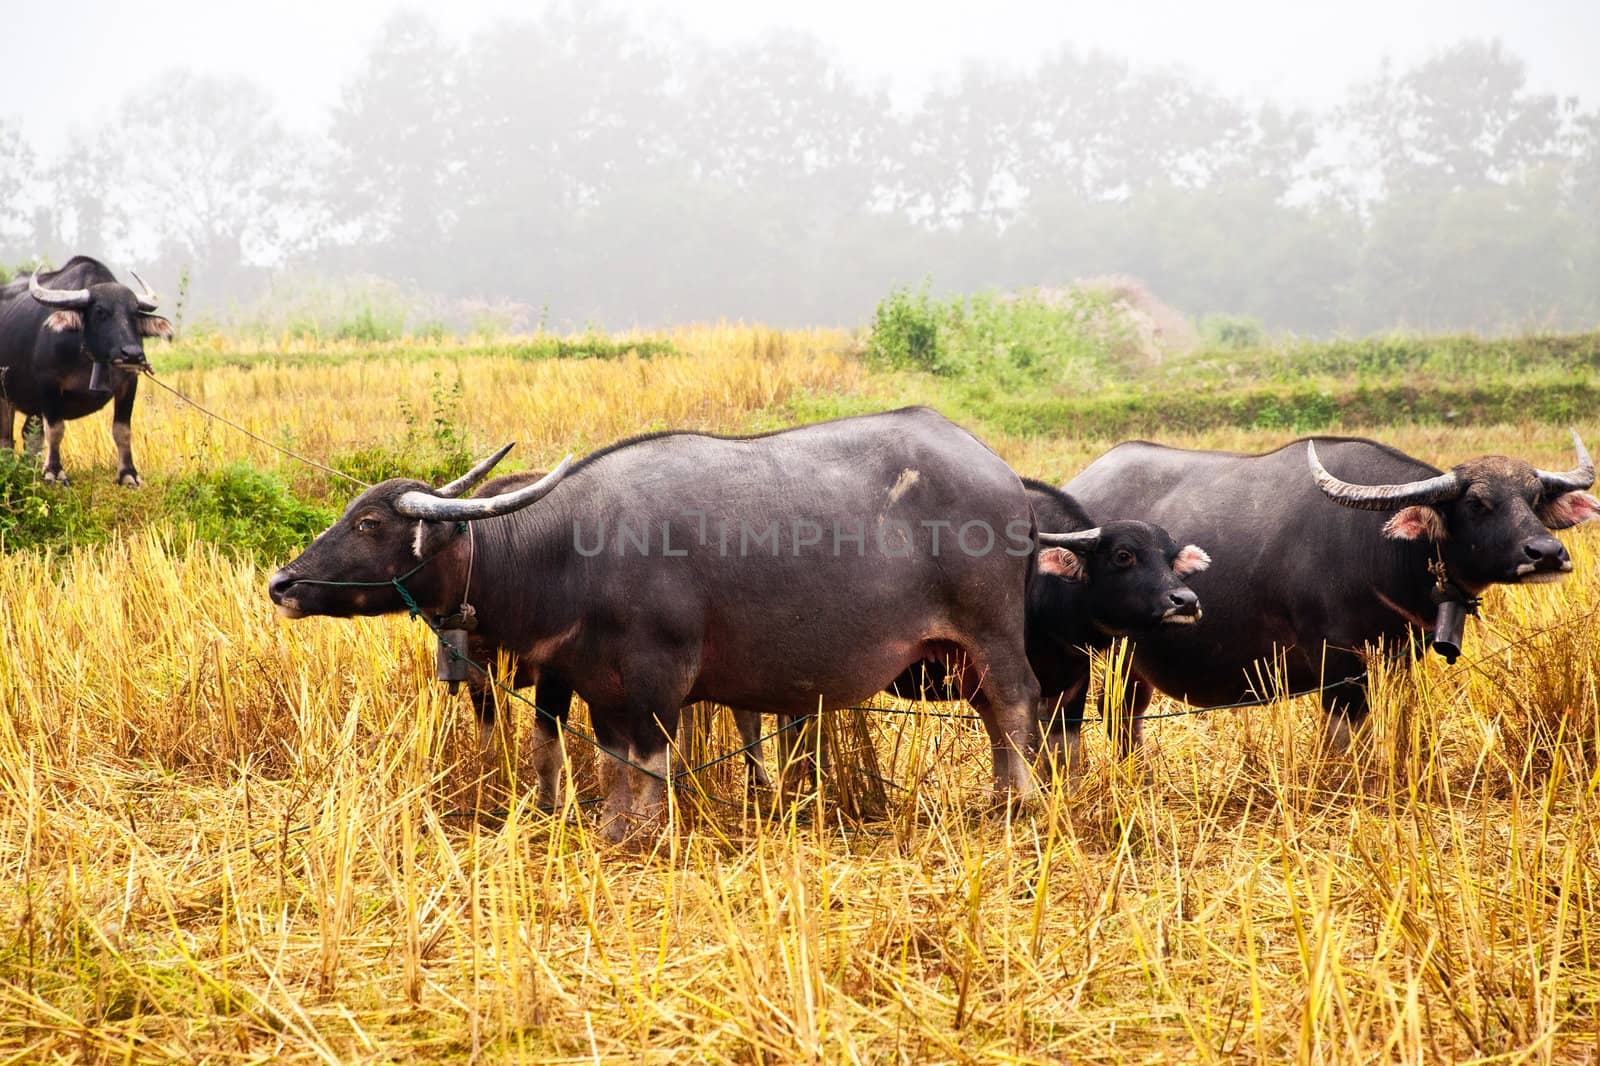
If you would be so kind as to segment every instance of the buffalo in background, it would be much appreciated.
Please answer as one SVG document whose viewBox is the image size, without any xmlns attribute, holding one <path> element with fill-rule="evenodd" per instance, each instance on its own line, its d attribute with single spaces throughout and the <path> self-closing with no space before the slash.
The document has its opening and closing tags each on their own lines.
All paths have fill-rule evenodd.
<svg viewBox="0 0 1600 1066">
<path fill-rule="evenodd" d="M 139 293 L 120 283 L 106 266 L 90 257 L 76 256 L 57 272 L 38 271 L 25 281 L 17 280 L 0 289 L 0 434 L 7 448 L 14 448 L 14 415 L 42 416 L 44 447 L 42 474 L 47 483 L 67 484 L 59 453 L 66 421 L 93 413 L 109 403 L 113 404 L 112 437 L 118 453 L 117 482 L 132 487 L 142 483 L 132 458 L 130 422 L 140 371 L 148 367 L 143 344 L 145 337 L 172 337 L 172 323 L 155 313 L 157 298 L 135 274 Z"/>
</svg>

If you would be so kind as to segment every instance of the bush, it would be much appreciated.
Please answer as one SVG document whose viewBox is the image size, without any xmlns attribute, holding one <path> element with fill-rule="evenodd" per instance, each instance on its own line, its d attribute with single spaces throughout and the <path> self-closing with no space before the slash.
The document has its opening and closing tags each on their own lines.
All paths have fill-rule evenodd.
<svg viewBox="0 0 1600 1066">
<path fill-rule="evenodd" d="M 958 378 L 979 390 L 1007 392 L 1085 387 L 1122 372 L 1121 356 L 1129 337 L 1112 298 L 1105 293 L 1070 289 L 953 298 L 943 302 L 931 299 L 925 290 L 897 290 L 877 307 L 867 357 L 882 366 Z"/>
<path fill-rule="evenodd" d="M 393 341 L 401 336 L 404 326 L 404 317 L 400 313 L 382 313 L 369 305 L 363 307 L 354 315 L 340 322 L 335 333 L 336 339 L 371 343 Z"/>
<path fill-rule="evenodd" d="M 193 539 L 215 543 L 232 553 L 266 563 L 284 558 L 298 550 L 334 520 L 334 513 L 298 501 L 276 477 L 240 462 L 216 471 L 180 478 L 167 487 L 164 505 L 175 520 L 186 525 Z"/>
<path fill-rule="evenodd" d="M 59 546 L 99 539 L 104 531 L 78 495 L 70 489 L 47 484 L 40 478 L 37 457 L 2 449 L 0 453 L 0 547 L 7 551 Z"/>
<path fill-rule="evenodd" d="M 941 341 L 940 319 L 942 312 L 938 304 L 931 300 L 925 285 L 915 293 L 905 288 L 897 289 L 876 308 L 868 350 L 869 357 L 881 365 L 895 369 L 914 370 L 939 374 L 950 373 L 954 368 L 946 362 Z"/>
<path fill-rule="evenodd" d="M 1261 322 L 1252 316 L 1228 314 L 1212 314 L 1204 317 L 1201 323 L 1201 333 L 1205 346 L 1213 349 L 1238 350 L 1262 346 L 1266 339 L 1266 332 Z"/>
</svg>

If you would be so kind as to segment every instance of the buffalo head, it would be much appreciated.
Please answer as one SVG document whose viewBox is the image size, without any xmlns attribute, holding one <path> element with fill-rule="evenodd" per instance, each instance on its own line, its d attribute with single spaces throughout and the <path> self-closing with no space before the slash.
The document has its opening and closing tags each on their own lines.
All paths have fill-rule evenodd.
<svg viewBox="0 0 1600 1066">
<path fill-rule="evenodd" d="M 1330 498 L 1347 507 L 1395 512 L 1384 527 L 1384 535 L 1394 539 L 1435 541 L 1454 580 L 1476 591 L 1492 583 L 1528 583 L 1558 580 L 1573 568 L 1567 549 L 1548 530 L 1565 528 L 1600 517 L 1600 501 L 1585 491 L 1595 483 L 1595 466 L 1576 431 L 1572 433 L 1578 465 L 1564 474 L 1539 470 L 1522 461 L 1496 455 L 1467 461 L 1442 474 L 1407 484 L 1379 485 L 1352 484 L 1332 476 L 1319 461 L 1314 444 L 1308 442 L 1308 460 L 1317 486 Z"/>
<path fill-rule="evenodd" d="M 1062 534 L 1039 532 L 1039 573 L 1083 586 L 1077 593 L 1086 599 L 1090 621 L 1103 633 L 1121 635 L 1163 624 L 1195 623 L 1202 615 L 1198 596 L 1182 579 L 1209 566 L 1209 556 L 1195 544 L 1179 548 L 1164 528 L 1137 521 L 1115 521 L 1089 530 Z"/>
<path fill-rule="evenodd" d="M 532 484 L 493 496 L 462 499 L 513 446 L 508 444 L 453 482 L 436 489 L 409 479 L 392 479 L 369 488 L 347 507 L 345 514 L 269 580 L 268 592 L 280 613 L 288 617 L 373 615 L 402 610 L 405 606 L 391 580 L 406 575 L 405 586 L 419 604 L 442 605 L 446 596 L 463 596 L 466 523 L 508 514 L 530 505 L 549 493 L 564 477 L 571 458 Z"/>
<path fill-rule="evenodd" d="M 29 291 L 35 301 L 55 309 L 46 321 L 46 327 L 55 333 L 81 333 L 83 346 L 94 360 L 107 363 L 140 365 L 145 362 L 143 339 L 147 337 L 171 338 L 173 330 L 169 320 L 153 313 L 158 305 L 156 295 L 133 273 L 140 290 L 138 294 L 118 282 L 106 282 L 79 289 L 46 289 L 36 271 L 30 279 Z"/>
</svg>

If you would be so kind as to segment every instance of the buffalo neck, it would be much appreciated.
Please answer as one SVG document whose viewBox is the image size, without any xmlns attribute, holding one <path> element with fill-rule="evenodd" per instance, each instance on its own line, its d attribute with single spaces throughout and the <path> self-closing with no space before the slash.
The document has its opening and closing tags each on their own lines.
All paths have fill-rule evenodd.
<svg viewBox="0 0 1600 1066">
<path fill-rule="evenodd" d="M 578 605 L 566 593 L 565 561 L 570 557 L 570 530 L 563 530 L 554 510 L 541 501 L 519 512 L 473 522 L 472 542 L 462 538 L 463 548 L 452 553 L 451 578 L 441 590 L 441 611 L 453 611 L 460 602 L 459 593 L 465 585 L 469 543 L 472 554 L 472 579 L 465 597 L 477 613 L 480 638 L 512 648 L 569 627 Z"/>
<path fill-rule="evenodd" d="M 1385 547 L 1374 561 L 1377 572 L 1373 573 L 1371 583 L 1374 589 L 1381 589 L 1393 606 L 1412 618 L 1421 620 L 1427 630 L 1432 632 L 1438 609 L 1431 596 L 1435 581 L 1428 567 L 1440 554 L 1434 542 L 1427 540 L 1410 540 L 1402 541 L 1385 539 Z"/>
</svg>

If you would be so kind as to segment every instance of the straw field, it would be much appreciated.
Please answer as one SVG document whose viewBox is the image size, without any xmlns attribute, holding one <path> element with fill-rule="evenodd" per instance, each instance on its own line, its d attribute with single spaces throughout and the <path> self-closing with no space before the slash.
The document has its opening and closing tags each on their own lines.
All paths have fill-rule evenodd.
<svg viewBox="0 0 1600 1066">
<path fill-rule="evenodd" d="M 1320 712 L 1310 699 L 1152 723 L 1144 766 L 1114 763 L 1102 730 L 1086 726 L 1090 770 L 1081 783 L 1009 818 L 981 809 L 988 754 L 976 724 L 959 717 L 868 716 L 836 725 L 837 752 L 869 742 L 882 785 L 838 759 L 819 797 L 776 816 L 748 796 L 737 759 L 698 774 L 674 792 L 673 828 L 643 854 L 603 846 L 582 806 L 541 813 L 526 794 L 528 707 L 500 740 L 517 755 L 503 774 L 480 757 L 469 707 L 432 680 L 432 639 L 406 618 L 280 621 L 264 595 L 271 561 L 179 535 L 184 516 L 160 505 L 163 480 L 245 459 L 332 508 L 340 497 L 328 481 L 147 387 L 133 421 L 145 490 L 113 491 L 106 417 L 72 423 L 64 448 L 75 491 L 134 516 L 98 542 L 0 556 L 0 1062 L 714 1061 L 718 1062 L 1595 1061 L 1600 1051 L 1600 546 L 1586 529 L 1565 532 L 1577 573 L 1561 585 L 1493 591 L 1454 668 L 1432 655 L 1414 669 L 1376 671 L 1372 723 L 1349 756 L 1319 752 Z M 448 440 L 477 450 L 513 438 L 523 467 L 650 428 L 767 429 L 820 396 L 890 407 L 906 390 L 858 362 L 840 334 L 776 334 L 729 327 L 681 332 L 672 354 L 530 361 L 470 349 L 196 366 L 163 378 L 266 438 L 325 459 L 395 444 L 412 428 L 417 448 Z M 1572 465 L 1563 427 L 1535 424 L 1374 428 L 1372 433 L 1432 462 L 1502 451 L 1560 470 Z M 1056 436 L 986 436 L 1019 470 L 1061 479 L 1111 443 L 1062 429 Z M 707 710 L 687 744 L 686 763 L 735 746 L 727 716 Z M 1259 449 L 1293 434 L 1222 430 L 1173 443 Z M 593 751 L 569 737 L 574 801 L 593 795 Z M 960 716 L 959 704 L 896 706 Z"/>
</svg>

